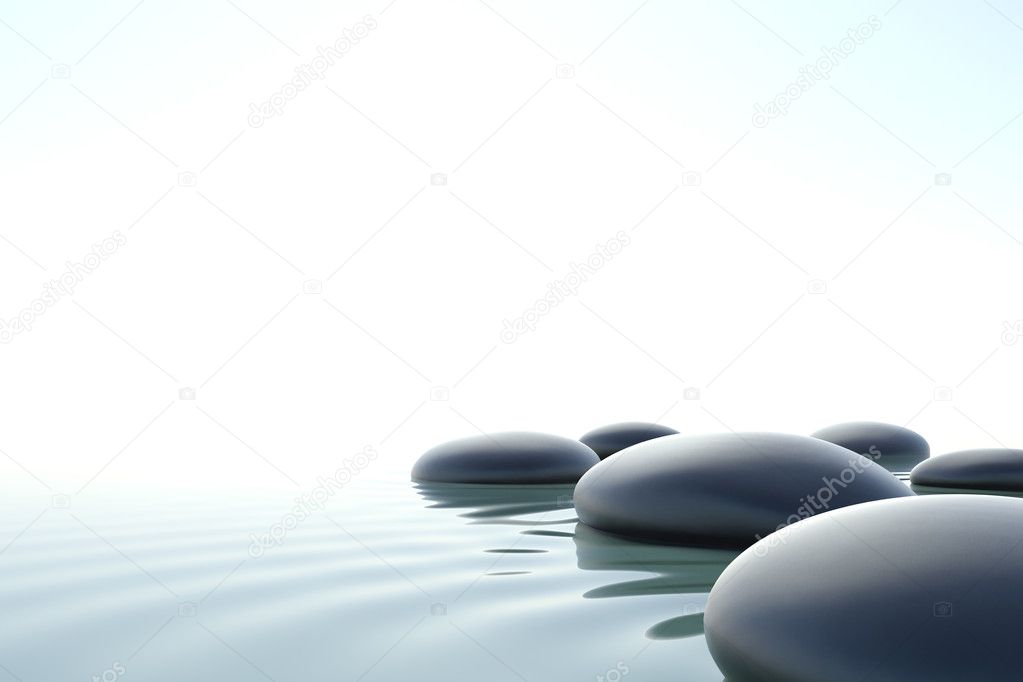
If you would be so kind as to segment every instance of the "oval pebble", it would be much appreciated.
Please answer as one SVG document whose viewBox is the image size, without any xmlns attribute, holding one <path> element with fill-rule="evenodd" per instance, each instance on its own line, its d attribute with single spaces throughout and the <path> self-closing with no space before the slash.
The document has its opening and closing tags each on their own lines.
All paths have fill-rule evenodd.
<svg viewBox="0 0 1023 682">
<path fill-rule="evenodd" d="M 843 423 L 827 427 L 810 435 L 841 446 L 865 456 L 891 471 L 907 472 L 930 456 L 930 448 L 928 442 L 919 434 L 905 427 L 886 423 L 861 421 Z"/>
<path fill-rule="evenodd" d="M 573 500 L 580 520 L 593 528 L 628 537 L 673 543 L 712 546 L 743 547 L 789 523 L 832 509 L 879 499 L 914 495 L 910 488 L 880 466 L 840 446 L 806 436 L 771 433 L 728 433 L 697 436 L 682 435 L 666 436 L 636 445 L 604 460 L 585 473 L 576 486 Z"/>
<path fill-rule="evenodd" d="M 623 422 L 597 428 L 586 433 L 579 440 L 595 451 L 600 458 L 604 459 L 624 449 L 643 442 L 664 436 L 679 434 L 677 430 L 659 424 L 642 422 Z"/>
<path fill-rule="evenodd" d="M 1023 450 L 1003 448 L 965 450 L 941 455 L 929 459 L 916 466 L 911 473 L 910 480 L 913 485 L 949 488 L 1015 492 L 1023 492 Z"/>
<path fill-rule="evenodd" d="M 548 434 L 527 432 L 502 432 L 459 439 L 436 446 L 422 455 L 411 470 L 413 480 L 452 483 L 531 484 L 574 483 L 591 467 L 601 460 L 590 448 L 576 440 Z"/>
<path fill-rule="evenodd" d="M 744 552 L 722 573 L 709 595 L 704 621 L 706 640 L 712 656 L 729 682 L 862 682 L 1020 680 L 1023 652 L 1019 645 L 1019 622 L 1023 607 L 1023 499 L 983 495 L 934 495 L 878 501 L 828 512 L 768 536 Z"/>
</svg>

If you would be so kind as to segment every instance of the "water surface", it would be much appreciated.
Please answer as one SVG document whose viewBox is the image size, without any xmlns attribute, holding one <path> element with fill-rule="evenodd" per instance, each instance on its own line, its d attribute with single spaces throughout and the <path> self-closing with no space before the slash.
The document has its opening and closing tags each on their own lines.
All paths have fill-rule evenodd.
<svg viewBox="0 0 1023 682">
<path fill-rule="evenodd" d="M 293 513 L 294 501 L 283 495 L 212 499 L 101 496 L 64 508 L 7 500 L 0 550 L 0 680 L 140 679 L 153 682 L 271 680 L 277 682 L 323 680 L 473 680 L 542 682 L 573 679 L 721 681 L 721 676 L 709 655 L 702 634 L 702 613 L 709 589 L 734 552 L 679 548 L 622 541 L 577 524 L 569 486 L 508 487 L 431 485 L 357 480 L 301 520 Z M 280 542 L 262 546 L 253 542 L 276 526 Z"/>
</svg>

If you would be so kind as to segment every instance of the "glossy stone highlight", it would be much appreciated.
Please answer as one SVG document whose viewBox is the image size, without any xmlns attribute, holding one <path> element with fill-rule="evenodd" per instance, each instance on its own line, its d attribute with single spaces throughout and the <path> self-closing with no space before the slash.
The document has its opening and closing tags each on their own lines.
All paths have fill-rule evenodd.
<svg viewBox="0 0 1023 682">
<path fill-rule="evenodd" d="M 411 470 L 413 480 L 453 483 L 518 484 L 537 484 L 574 483 L 592 466 L 600 460 L 589 447 L 575 440 L 547 434 L 527 432 L 505 432 L 469 437 L 445 443 L 431 449 L 422 455 Z"/>
<path fill-rule="evenodd" d="M 852 682 L 867 679 L 877 682 L 988 680 L 1018 680 L 1023 666 L 1023 650 L 1018 645 L 1019 614 L 1023 612 L 1023 499 L 984 495 L 936 495 L 878 501 L 829 512 L 794 525 L 756 543 L 727 567 L 710 593 L 704 619 L 706 639 L 711 654 L 729 682 Z"/>
<path fill-rule="evenodd" d="M 916 465 L 929 457 L 930 447 L 926 440 L 919 434 L 904 427 L 878 422 L 863 421 L 843 423 L 827 427 L 812 434 L 812 436 L 841 446 L 865 456 L 891 471 L 908 472 Z"/>
<path fill-rule="evenodd" d="M 966 450 L 945 454 L 931 458 L 912 469 L 910 481 L 914 485 L 982 490 L 1016 492 L 1023 492 L 1023 450 L 1000 448 Z"/>
<path fill-rule="evenodd" d="M 914 495 L 910 489 L 882 467 L 839 446 L 806 436 L 771 433 L 729 433 L 697 436 L 678 435 L 662 437 L 633 446 L 621 456 L 612 457 L 593 467 L 581 478 L 575 490 L 574 501 L 580 521 L 594 528 L 630 538 L 705 546 L 745 547 L 786 524 L 832 509 L 879 499 Z"/>
<path fill-rule="evenodd" d="M 679 434 L 676 430 L 659 424 L 640 422 L 622 422 L 601 427 L 590 431 L 583 435 L 579 440 L 591 448 L 602 459 L 633 445 L 664 436 Z"/>
</svg>

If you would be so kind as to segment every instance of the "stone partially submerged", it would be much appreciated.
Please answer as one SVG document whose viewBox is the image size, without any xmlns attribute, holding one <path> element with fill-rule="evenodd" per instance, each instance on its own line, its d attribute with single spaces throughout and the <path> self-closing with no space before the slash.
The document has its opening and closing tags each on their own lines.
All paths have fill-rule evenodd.
<svg viewBox="0 0 1023 682">
<path fill-rule="evenodd" d="M 863 421 L 843 423 L 827 427 L 810 435 L 814 437 L 842 446 L 874 461 L 890 471 L 908 472 L 915 466 L 929 457 L 930 449 L 928 442 L 919 434 L 905 427 L 878 422 Z"/>
<path fill-rule="evenodd" d="M 597 455 L 588 447 L 578 441 L 548 434 L 527 432 L 504 432 L 468 437 L 438 445 L 422 455 L 411 470 L 413 480 L 449 483 L 519 484 L 553 484 L 574 483 L 591 467 L 600 461 Z"/>
<path fill-rule="evenodd" d="M 679 434 L 677 430 L 659 424 L 642 422 L 623 422 L 605 426 L 589 431 L 581 437 L 580 441 L 590 447 L 602 460 L 624 449 L 643 442 L 664 436 Z"/>
<path fill-rule="evenodd" d="M 709 595 L 704 621 L 706 640 L 712 656 L 729 682 L 857 682 L 867 679 L 878 682 L 989 680 L 1017 680 L 1023 667 L 1023 650 L 1019 646 L 1019 618 L 1023 610 L 1023 499 L 983 495 L 937 495 L 879 501 L 830 512 L 787 528 L 756 543 L 727 567 Z"/>
<path fill-rule="evenodd" d="M 935 487 L 1023 493 L 1023 450 L 1002 448 L 990 448 L 959 451 L 934 457 L 923 462 L 912 470 L 910 480 L 913 485 Z"/>
<path fill-rule="evenodd" d="M 612 457 L 591 468 L 577 483 L 573 501 L 580 520 L 593 528 L 636 539 L 705 546 L 744 547 L 783 526 L 831 509 L 887 498 L 909 496 L 914 493 L 888 471 L 847 449 L 812 437 L 772 433 L 732 433 L 696 436 L 667 436 L 636 445 L 619 456 Z"/>
</svg>

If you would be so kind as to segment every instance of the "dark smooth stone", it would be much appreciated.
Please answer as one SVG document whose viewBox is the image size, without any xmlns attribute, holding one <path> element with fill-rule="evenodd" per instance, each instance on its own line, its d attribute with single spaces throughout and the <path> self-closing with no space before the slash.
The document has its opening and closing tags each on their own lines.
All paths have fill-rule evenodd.
<svg viewBox="0 0 1023 682">
<path fill-rule="evenodd" d="M 598 428 L 590 431 L 583 435 L 579 440 L 591 448 L 602 460 L 613 454 L 636 444 L 664 436 L 679 434 L 676 430 L 659 424 L 640 422 L 622 422 Z"/>
<path fill-rule="evenodd" d="M 1023 492 L 1023 450 L 998 448 L 959 451 L 934 457 L 917 465 L 911 472 L 910 481 L 914 485 L 982 490 Z"/>
<path fill-rule="evenodd" d="M 806 436 L 771 433 L 666 436 L 638 444 L 594 466 L 578 481 L 573 500 L 580 521 L 594 528 L 623 536 L 670 543 L 706 546 L 743 547 L 789 523 L 832 509 L 879 499 L 914 495 L 907 485 L 873 462 L 837 445 Z"/>
<path fill-rule="evenodd" d="M 919 463 L 929 457 L 930 447 L 926 440 L 916 432 L 900 426 L 878 422 L 848 422 L 827 427 L 810 435 L 841 446 L 865 456 L 891 471 L 907 472 Z"/>
<path fill-rule="evenodd" d="M 411 470 L 413 480 L 453 483 L 517 484 L 548 484 L 573 483 L 600 459 L 591 449 L 578 441 L 548 434 L 525 432 L 505 432 L 468 437 L 438 445 L 422 455 Z"/>
<path fill-rule="evenodd" d="M 766 537 L 738 557 L 719 577 L 708 599 L 704 621 L 706 640 L 712 656 L 729 682 L 862 682 L 1017 680 L 1023 667 L 1023 650 L 1019 645 L 1019 622 L 1023 607 L 1023 499 L 983 495 L 936 495 L 878 501 L 828 512 Z"/>
</svg>

